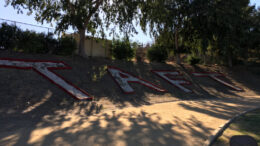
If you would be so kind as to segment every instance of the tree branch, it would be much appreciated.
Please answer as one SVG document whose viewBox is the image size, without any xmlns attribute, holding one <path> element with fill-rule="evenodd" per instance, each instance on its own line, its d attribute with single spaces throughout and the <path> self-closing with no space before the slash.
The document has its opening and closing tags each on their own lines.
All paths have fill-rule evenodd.
<svg viewBox="0 0 260 146">
<path fill-rule="evenodd" d="M 95 12 L 97 11 L 101 4 L 102 4 L 103 0 L 97 0 L 92 4 L 96 3 L 95 7 L 89 11 L 89 14 L 87 18 L 86 19 L 85 23 L 84 24 L 85 29 L 86 28 L 88 24 L 90 19 Z"/>
</svg>

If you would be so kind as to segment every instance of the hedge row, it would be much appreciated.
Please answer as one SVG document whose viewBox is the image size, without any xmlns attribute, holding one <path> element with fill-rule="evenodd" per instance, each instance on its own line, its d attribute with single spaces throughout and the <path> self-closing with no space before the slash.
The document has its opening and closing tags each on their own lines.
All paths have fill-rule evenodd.
<svg viewBox="0 0 260 146">
<path fill-rule="evenodd" d="M 5 23 L 2 23 L 0 27 L 0 49 L 6 49 L 11 50 L 28 53 L 39 53 L 44 54 L 49 53 L 59 55 L 72 55 L 74 51 L 75 53 L 76 47 L 76 41 L 71 37 L 66 36 L 58 39 L 54 38 L 54 36 L 52 33 L 46 34 L 42 33 L 38 33 L 26 30 L 27 31 L 22 31 L 21 29 L 16 26 L 12 25 L 9 25 Z"/>
</svg>

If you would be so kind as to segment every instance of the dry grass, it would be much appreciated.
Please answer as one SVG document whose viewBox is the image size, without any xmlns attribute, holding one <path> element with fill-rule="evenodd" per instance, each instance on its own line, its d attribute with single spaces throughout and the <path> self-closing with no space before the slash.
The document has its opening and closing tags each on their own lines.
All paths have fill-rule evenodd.
<svg viewBox="0 0 260 146">
<path fill-rule="evenodd" d="M 229 145 L 229 141 L 232 136 L 239 135 L 247 135 L 251 136 L 255 139 L 257 140 L 258 145 L 260 145 L 260 109 L 253 112 L 251 112 L 243 116 L 236 120 L 235 121 L 235 122 L 230 125 L 228 129 L 226 129 L 221 137 L 219 137 L 215 144 L 215 146 L 222 146 Z"/>
</svg>

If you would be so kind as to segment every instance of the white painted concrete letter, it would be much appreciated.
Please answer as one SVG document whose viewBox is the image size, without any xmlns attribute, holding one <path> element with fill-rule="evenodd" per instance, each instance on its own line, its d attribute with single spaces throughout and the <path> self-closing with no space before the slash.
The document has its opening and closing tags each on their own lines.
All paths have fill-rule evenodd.
<svg viewBox="0 0 260 146">
<path fill-rule="evenodd" d="M 23 69 L 32 69 L 41 75 L 49 80 L 56 85 L 61 88 L 68 93 L 77 99 L 81 100 L 86 99 L 92 99 L 87 92 L 84 91 L 72 84 L 65 80 L 60 76 L 52 71 L 52 70 L 57 69 L 71 69 L 70 67 L 66 65 L 62 62 L 58 61 L 45 61 L 27 60 L 7 59 L 0 59 L 0 67 L 10 68 Z"/>
<path fill-rule="evenodd" d="M 193 76 L 200 77 L 209 77 L 214 80 L 223 84 L 226 86 L 227 86 L 235 90 L 240 91 L 244 91 L 242 89 L 234 86 L 224 81 L 217 77 L 223 76 L 225 76 L 219 73 L 196 73 L 196 72 L 191 74 L 195 75 Z"/>
<path fill-rule="evenodd" d="M 152 70 L 153 74 L 154 73 L 163 79 L 167 81 L 171 84 L 187 93 L 190 93 L 193 92 L 189 89 L 188 89 L 182 85 L 189 85 L 192 83 L 184 79 L 173 78 L 175 77 L 173 76 L 180 76 L 180 73 L 176 71 L 162 71 Z"/>
<path fill-rule="evenodd" d="M 128 84 L 131 83 L 138 83 L 160 92 L 164 92 L 167 90 L 165 90 L 160 87 L 142 79 L 132 75 L 126 72 L 114 67 L 109 66 L 108 68 L 108 72 L 110 73 L 112 77 L 115 81 L 126 94 L 133 93 L 134 91 L 134 89 Z"/>
</svg>

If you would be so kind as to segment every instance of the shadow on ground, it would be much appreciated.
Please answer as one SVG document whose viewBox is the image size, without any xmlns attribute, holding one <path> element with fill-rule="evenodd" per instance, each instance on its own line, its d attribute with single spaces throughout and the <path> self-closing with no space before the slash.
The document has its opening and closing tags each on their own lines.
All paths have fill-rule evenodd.
<svg viewBox="0 0 260 146">
<path fill-rule="evenodd" d="M 0 131 L 0 145 L 75 145 L 157 145 L 201 145 L 219 125 L 219 121 L 224 121 L 243 111 L 254 107 L 260 104 L 260 98 L 225 98 L 227 99 L 214 100 L 180 101 L 171 103 L 172 107 L 164 107 L 166 103 L 140 108 L 129 108 L 117 111 L 109 111 L 90 116 L 88 114 L 98 111 L 98 105 L 94 104 L 89 104 L 75 105 L 71 107 L 62 109 L 50 109 L 50 113 L 42 115 L 35 115 L 33 111 L 26 113 L 20 114 L 20 117 L 14 116 L 10 116 L 7 118 L 1 117 L 0 123 L 2 127 Z M 156 112 L 162 108 L 169 113 Z M 30 117 L 34 115 L 36 117 Z"/>
<path fill-rule="evenodd" d="M 241 67 L 230 69 L 224 67 L 214 66 L 209 67 L 201 66 L 196 66 L 182 65 L 154 63 L 150 64 L 142 62 L 135 62 L 113 61 L 108 59 L 94 58 L 85 59 L 76 56 L 72 57 L 64 57 L 49 55 L 34 55 L 18 53 L 1 53 L 0 57 L 46 60 L 61 60 L 70 65 L 73 69 L 69 70 L 56 70 L 55 72 L 62 76 L 72 83 L 86 91 L 93 96 L 95 101 L 103 105 L 104 108 L 123 108 L 127 106 L 136 106 L 147 105 L 153 103 L 157 103 L 181 100 L 190 100 L 203 99 L 220 98 L 224 96 L 240 97 L 251 95 L 256 95 L 260 94 L 260 89 L 256 87 L 260 87 L 260 77 L 252 73 L 245 68 Z M 58 101 L 52 104 L 59 104 L 61 99 L 70 104 L 75 100 L 68 99 L 72 97 L 62 91 L 54 85 L 31 70 L 21 70 L 0 68 L 1 90 L 0 94 L 2 98 L 1 102 L 8 104 L 14 102 L 15 106 L 24 107 L 42 101 L 41 97 L 49 90 L 56 96 Z M 107 66 L 114 66 L 138 76 L 155 84 L 158 85 L 167 90 L 167 93 L 158 92 L 142 85 L 134 83 L 130 83 L 135 91 L 135 94 L 124 94 L 114 81 L 107 71 Z M 150 71 L 153 70 L 167 70 L 180 71 L 183 76 L 176 77 L 178 78 L 184 78 L 192 82 L 192 85 L 183 85 L 192 90 L 194 93 L 186 93 L 179 89 L 171 85 L 166 81 L 160 78 Z M 227 76 L 222 78 L 222 79 L 229 83 L 244 89 L 244 92 L 237 92 L 207 77 L 195 77 L 191 75 L 191 72 L 199 72 L 220 72 Z"/>
<path fill-rule="evenodd" d="M 169 122 L 160 122 L 160 115 L 144 111 L 138 112 L 124 112 L 112 114 L 100 113 L 103 109 L 110 109 L 123 108 L 129 106 L 135 106 L 137 107 L 154 103 L 173 101 L 185 101 L 178 104 L 181 108 L 221 119 L 227 119 L 233 116 L 240 111 L 260 102 L 253 97 L 260 93 L 259 89 L 260 77 L 249 73 L 244 69 L 241 74 L 235 70 L 221 70 L 215 67 L 204 67 L 178 66 L 170 64 L 152 64 L 114 61 L 103 59 L 83 59 L 79 57 L 64 57 L 40 55 L 16 54 L 0 54 L 0 57 L 18 58 L 27 59 L 62 60 L 74 68 L 71 70 L 59 70 L 55 71 L 69 81 L 91 94 L 95 96 L 95 101 L 91 102 L 85 101 L 77 101 L 56 86 L 40 76 L 32 70 L 21 70 L 0 68 L 0 124 L 2 128 L 0 130 L 0 145 L 64 145 L 68 144 L 73 145 L 90 145 L 94 144 L 107 145 L 170 145 L 175 142 L 178 145 L 187 145 L 187 135 L 194 135 L 199 138 L 206 139 L 212 129 L 202 124 L 203 120 L 196 117 L 189 117 L 185 121 L 177 117 L 174 117 L 174 110 Z M 150 89 L 137 84 L 131 84 L 137 93 L 130 95 L 123 94 L 116 84 L 106 71 L 106 65 L 115 66 L 157 84 L 169 91 L 166 93 L 159 93 Z M 192 94 L 184 93 L 166 82 L 150 72 L 151 69 L 160 70 L 176 70 L 181 71 L 185 78 L 192 81 L 193 85 L 187 87 L 193 90 Z M 218 83 L 207 78 L 195 78 L 189 74 L 194 71 L 212 71 L 215 69 L 227 75 L 225 79 L 229 82 L 245 89 L 245 92 L 237 92 L 225 87 Z M 191 104 L 198 99 L 204 99 L 197 101 L 201 104 Z M 192 142 L 200 145 L 202 141 L 196 142 Z M 99 114 L 96 116 L 89 116 L 93 114 Z"/>
<path fill-rule="evenodd" d="M 123 112 L 118 114 L 114 113 L 110 114 L 102 114 L 95 117 L 80 117 L 82 116 L 67 113 L 50 116 L 45 116 L 41 122 L 34 123 L 30 121 L 23 121 L 27 123 L 18 123 L 22 125 L 16 125 L 16 130 L 9 130 L 11 123 L 5 124 L 4 133 L 1 129 L 0 140 L 0 145 L 48 145 L 48 146 L 53 145 L 118 145 L 122 146 L 127 145 L 170 145 L 174 144 L 179 145 L 186 145 L 185 135 L 184 133 L 172 130 L 176 127 L 183 129 L 190 129 L 191 134 L 200 138 L 205 137 L 204 133 L 208 133 L 211 128 L 203 127 L 200 121 L 193 117 L 187 121 L 182 121 L 181 119 L 175 119 L 177 124 L 165 123 L 160 123 L 160 116 L 156 114 L 150 114 L 143 111 L 139 114 L 134 112 L 128 113 Z M 200 125 L 200 128 L 193 128 Z M 182 124 L 185 122 L 185 125 Z"/>
</svg>

